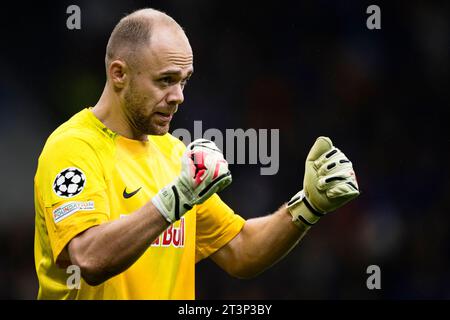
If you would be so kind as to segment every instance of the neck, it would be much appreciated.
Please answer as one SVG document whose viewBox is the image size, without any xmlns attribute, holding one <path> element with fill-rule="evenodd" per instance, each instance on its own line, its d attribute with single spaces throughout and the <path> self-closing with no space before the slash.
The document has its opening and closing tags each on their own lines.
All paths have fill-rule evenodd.
<svg viewBox="0 0 450 320">
<path fill-rule="evenodd" d="M 105 87 L 99 100 L 92 110 L 95 116 L 109 129 L 125 137 L 130 139 L 146 141 L 147 139 L 147 135 L 139 134 L 133 128 L 123 110 L 122 103 L 118 93 L 114 92 L 106 83 Z"/>
</svg>

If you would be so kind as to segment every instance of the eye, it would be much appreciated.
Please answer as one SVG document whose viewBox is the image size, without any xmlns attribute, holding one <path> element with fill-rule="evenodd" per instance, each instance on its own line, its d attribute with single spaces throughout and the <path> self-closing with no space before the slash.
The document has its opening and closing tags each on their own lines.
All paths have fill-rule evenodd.
<svg viewBox="0 0 450 320">
<path fill-rule="evenodd" d="M 160 77 L 159 82 L 165 85 L 170 85 L 172 82 L 173 81 L 171 77 L 167 76 L 162 78 L 161 79 Z"/>
<path fill-rule="evenodd" d="M 178 84 L 178 82 L 181 86 L 181 88 L 184 88 L 188 81 L 190 77 L 184 78 L 185 79 L 181 79 L 178 77 L 168 76 L 164 76 L 160 78 L 156 81 L 163 87 L 166 87 Z"/>
</svg>

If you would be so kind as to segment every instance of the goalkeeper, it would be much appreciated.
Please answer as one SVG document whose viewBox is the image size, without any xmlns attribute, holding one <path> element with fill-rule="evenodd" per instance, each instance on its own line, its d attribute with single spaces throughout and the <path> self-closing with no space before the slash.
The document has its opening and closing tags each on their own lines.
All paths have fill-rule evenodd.
<svg viewBox="0 0 450 320">
<path fill-rule="evenodd" d="M 217 194 L 232 182 L 231 174 L 222 153 L 213 142 L 201 138 L 186 146 L 168 133 L 170 121 L 184 99 L 183 89 L 193 71 L 193 55 L 188 40 L 181 27 L 168 15 L 152 9 L 143 9 L 124 17 L 115 27 L 108 42 L 105 59 L 107 80 L 103 93 L 95 106 L 81 111 L 55 130 L 48 139 L 40 156 L 34 183 L 36 216 L 35 221 L 35 265 L 39 283 L 38 299 L 195 299 L 195 263 L 208 257 L 232 276 L 246 278 L 259 274 L 287 254 L 319 219 L 359 195 L 358 187 L 351 162 L 327 137 L 318 137 L 307 156 L 302 189 L 277 211 L 269 216 L 245 220 L 225 204 Z"/>
</svg>

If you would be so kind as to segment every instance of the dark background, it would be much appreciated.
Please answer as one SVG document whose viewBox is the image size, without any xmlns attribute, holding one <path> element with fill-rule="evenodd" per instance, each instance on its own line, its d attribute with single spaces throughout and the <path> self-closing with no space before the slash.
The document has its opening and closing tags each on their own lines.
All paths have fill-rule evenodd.
<svg viewBox="0 0 450 320">
<path fill-rule="evenodd" d="M 171 127 L 192 129 L 194 120 L 203 120 L 203 128 L 280 129 L 280 170 L 276 176 L 260 176 L 260 165 L 232 165 L 233 184 L 220 195 L 238 213 L 247 218 L 268 214 L 275 210 L 301 188 L 306 154 L 317 136 L 326 134 L 347 154 L 354 164 L 362 194 L 357 200 L 323 219 L 285 259 L 253 280 L 234 280 L 208 260 L 197 264 L 197 299 L 450 299 L 449 246 L 449 128 L 449 3 L 424 1 L 291 1 L 274 1 L 263 3 L 252 1 L 103 1 L 13 2 L 1 5 L 0 143 L 1 147 L 0 238 L 0 299 L 35 299 L 38 288 L 33 255 L 34 226 L 33 181 L 38 157 L 48 135 L 60 124 L 86 106 L 94 106 L 101 93 L 105 82 L 104 55 L 107 40 L 115 24 L 126 14 L 143 7 L 154 7 L 171 15 L 184 27 L 193 48 L 195 73 L 185 90 L 185 99 Z M 381 30 L 368 30 L 366 7 L 375 3 L 381 7 Z M 81 30 L 68 30 L 66 9 L 71 3 L 81 7 Z M 368 290 L 366 268 L 373 263 L 381 268 L 381 290 Z"/>
</svg>

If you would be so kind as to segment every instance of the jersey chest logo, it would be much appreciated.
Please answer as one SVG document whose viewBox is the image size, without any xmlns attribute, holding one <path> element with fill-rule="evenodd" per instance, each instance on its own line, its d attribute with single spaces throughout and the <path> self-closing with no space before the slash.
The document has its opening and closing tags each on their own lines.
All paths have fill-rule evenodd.
<svg viewBox="0 0 450 320">
<path fill-rule="evenodd" d="M 140 189 L 143 187 L 140 187 L 134 191 L 129 193 L 127 193 L 126 188 L 127 190 L 126 186 L 125 189 L 123 191 L 123 197 L 126 199 L 130 198 L 140 191 Z"/>
</svg>

